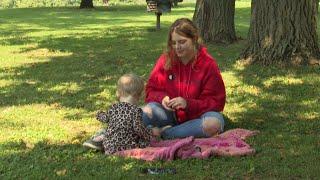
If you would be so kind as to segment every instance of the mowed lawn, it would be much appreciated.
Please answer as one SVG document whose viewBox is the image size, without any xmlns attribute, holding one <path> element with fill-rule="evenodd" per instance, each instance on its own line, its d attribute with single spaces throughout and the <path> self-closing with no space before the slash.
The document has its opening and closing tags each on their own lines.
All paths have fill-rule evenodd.
<svg viewBox="0 0 320 180">
<path fill-rule="evenodd" d="M 175 19 L 182 17 L 193 18 L 194 4 L 182 3 L 170 13 L 161 16 L 161 30 L 155 31 L 156 16 L 152 13 L 147 13 L 145 6 L 123 6 L 99 7 L 93 10 L 80 10 L 76 7 L 64 8 L 42 8 L 0 9 L 0 179 L 69 179 L 73 178 L 86 179 L 159 179 L 276 179 L 316 179 L 320 177 L 320 105 L 319 101 L 320 91 L 320 66 L 308 67 L 277 67 L 247 66 L 239 63 L 238 56 L 245 45 L 250 22 L 250 3 L 237 1 L 235 20 L 237 36 L 243 39 L 231 45 L 208 45 L 208 50 L 217 59 L 227 90 L 227 102 L 224 113 L 227 122 L 226 129 L 241 128 L 261 131 L 258 135 L 247 140 L 256 150 L 256 155 L 240 157 L 214 157 L 204 160 L 193 159 L 168 162 L 147 162 L 104 155 L 98 152 L 85 150 L 82 146 L 83 142 L 102 126 L 95 118 L 95 111 L 106 108 L 115 101 L 115 82 L 124 73 L 133 72 L 147 79 L 156 60 L 165 48 L 168 28 Z M 141 169 L 148 167 L 176 168 L 177 174 L 150 175 L 141 173 Z"/>
</svg>

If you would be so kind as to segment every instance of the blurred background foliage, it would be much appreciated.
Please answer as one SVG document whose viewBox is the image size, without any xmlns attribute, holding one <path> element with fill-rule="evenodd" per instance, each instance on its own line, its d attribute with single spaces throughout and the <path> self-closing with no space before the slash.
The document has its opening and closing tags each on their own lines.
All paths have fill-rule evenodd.
<svg viewBox="0 0 320 180">
<path fill-rule="evenodd" d="M 52 7 L 71 6 L 79 6 L 81 1 L 82 0 L 0 0 L 0 8 L 17 8 L 36 7 Z M 144 0 L 109 0 L 109 5 L 126 4 L 144 4 L 147 2 Z M 104 5 L 103 0 L 93 0 L 94 7 L 95 6 L 102 6 Z M 194 2 L 197 0 L 184 0 L 184 2 Z M 249 0 L 244 0 L 247 1 Z"/>
</svg>

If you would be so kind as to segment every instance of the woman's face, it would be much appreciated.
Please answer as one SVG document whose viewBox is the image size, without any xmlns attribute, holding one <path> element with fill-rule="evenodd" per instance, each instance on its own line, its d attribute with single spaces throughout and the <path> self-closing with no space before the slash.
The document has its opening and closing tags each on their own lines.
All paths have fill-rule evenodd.
<svg viewBox="0 0 320 180">
<path fill-rule="evenodd" d="M 193 58 L 195 54 L 194 45 L 192 39 L 190 38 L 185 37 L 178 34 L 174 31 L 171 36 L 172 42 L 171 41 L 172 47 L 176 53 L 176 54 L 180 59 L 182 61 L 186 63 L 193 59 Z"/>
</svg>

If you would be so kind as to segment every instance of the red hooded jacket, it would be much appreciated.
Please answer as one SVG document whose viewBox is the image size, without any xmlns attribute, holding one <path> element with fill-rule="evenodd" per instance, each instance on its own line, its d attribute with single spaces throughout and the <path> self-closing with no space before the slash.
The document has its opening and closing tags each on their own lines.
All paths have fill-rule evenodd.
<svg viewBox="0 0 320 180">
<path fill-rule="evenodd" d="M 165 54 L 161 55 L 152 71 L 146 87 L 146 102 L 157 102 L 161 104 L 162 100 L 165 96 L 169 96 L 170 98 L 181 97 L 185 98 L 187 102 L 187 107 L 176 112 L 179 123 L 197 118 L 199 118 L 204 112 L 213 111 L 219 112 L 223 110 L 225 103 L 226 95 L 224 83 L 221 76 L 220 71 L 215 61 L 207 52 L 206 47 L 200 47 L 197 58 L 192 67 L 193 61 L 185 65 L 179 61 L 175 61 L 169 70 L 164 69 L 166 58 Z"/>
</svg>

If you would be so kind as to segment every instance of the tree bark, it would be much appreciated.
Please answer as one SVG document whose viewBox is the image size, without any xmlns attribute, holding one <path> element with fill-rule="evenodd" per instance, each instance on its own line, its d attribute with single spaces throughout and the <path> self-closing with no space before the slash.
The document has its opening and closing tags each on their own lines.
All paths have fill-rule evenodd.
<svg viewBox="0 0 320 180">
<path fill-rule="evenodd" d="M 94 8 L 93 4 L 93 0 L 81 0 L 80 7 L 81 8 Z"/>
<path fill-rule="evenodd" d="M 264 65 L 279 64 L 306 64 L 312 62 L 318 62 L 319 54 L 319 49 L 317 41 L 317 20 L 318 4 L 319 0 L 252 0 L 251 21 L 248 36 L 248 44 L 244 51 L 242 52 L 241 57 L 247 60 L 251 63 L 259 63 Z"/>
<path fill-rule="evenodd" d="M 234 20 L 235 8 L 235 0 L 196 0 L 196 6 L 193 18 L 193 20 L 198 27 L 200 32 L 201 36 L 205 42 L 211 42 L 229 44 L 237 40 L 235 32 Z"/>
</svg>

